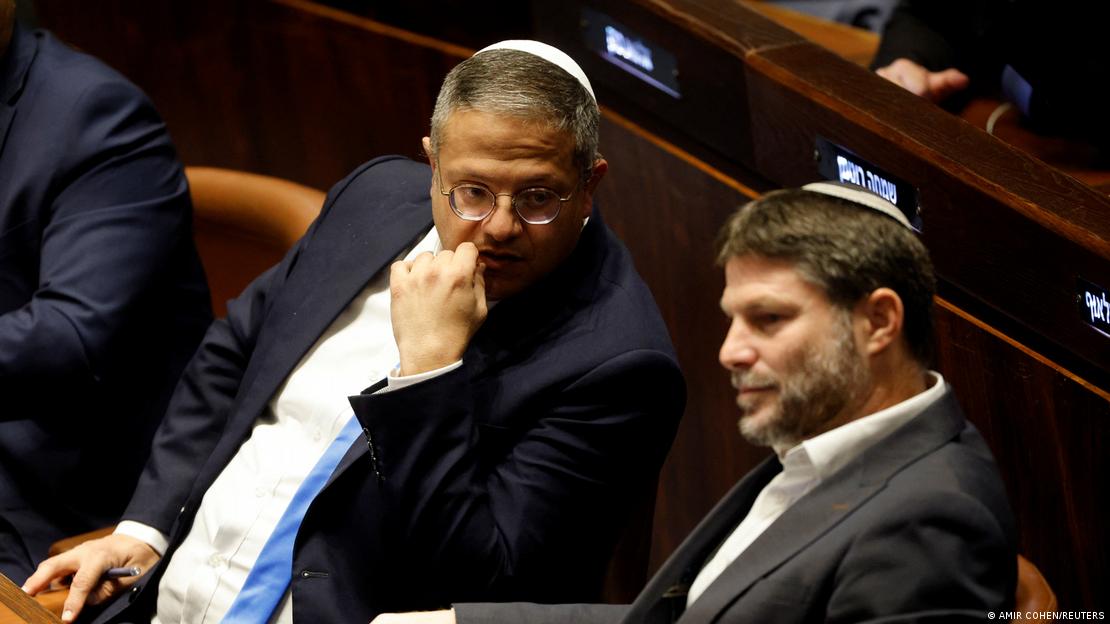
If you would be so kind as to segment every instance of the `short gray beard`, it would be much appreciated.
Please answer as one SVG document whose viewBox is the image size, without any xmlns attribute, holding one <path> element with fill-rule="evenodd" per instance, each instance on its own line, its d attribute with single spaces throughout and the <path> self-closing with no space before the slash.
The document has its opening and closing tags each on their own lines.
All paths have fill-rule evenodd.
<svg viewBox="0 0 1110 624">
<path fill-rule="evenodd" d="M 857 401 L 870 383 L 870 374 L 854 343 L 850 314 L 844 313 L 832 329 L 832 336 L 822 344 L 814 344 L 802 352 L 799 365 L 794 368 L 797 372 L 783 379 L 749 373 L 739 376 L 738 381 L 746 385 L 760 385 L 775 384 L 778 390 L 777 403 L 769 417 L 758 422 L 746 414 L 756 406 L 741 399 L 737 402 L 743 413 L 738 425 L 741 433 L 751 444 L 787 449 L 820 432 L 850 404 Z"/>
</svg>

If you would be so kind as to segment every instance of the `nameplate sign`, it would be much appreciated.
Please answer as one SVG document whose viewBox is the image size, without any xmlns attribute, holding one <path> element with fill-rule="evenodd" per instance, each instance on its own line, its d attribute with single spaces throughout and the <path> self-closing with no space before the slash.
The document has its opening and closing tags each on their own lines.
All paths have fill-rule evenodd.
<svg viewBox="0 0 1110 624">
<path fill-rule="evenodd" d="M 916 230 L 921 231 L 921 223 L 917 188 L 860 157 L 850 150 L 818 135 L 814 156 L 817 162 L 818 174 L 828 180 L 854 184 L 865 188 L 885 198 L 900 209 Z"/>
<path fill-rule="evenodd" d="M 582 11 L 582 29 L 585 46 L 606 60 L 629 74 L 675 98 L 681 98 L 678 80 L 678 68 L 675 56 L 663 48 L 645 39 L 603 13 L 584 7 Z"/>
<path fill-rule="evenodd" d="M 1105 336 L 1110 337 L 1110 297 L 1106 288 L 1099 286 L 1080 277 L 1077 281 L 1077 307 L 1084 322 Z"/>
</svg>

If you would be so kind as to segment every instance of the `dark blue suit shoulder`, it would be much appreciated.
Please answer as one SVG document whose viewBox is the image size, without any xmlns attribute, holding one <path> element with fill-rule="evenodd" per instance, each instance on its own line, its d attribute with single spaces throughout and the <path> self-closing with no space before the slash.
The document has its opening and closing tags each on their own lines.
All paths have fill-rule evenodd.
<svg viewBox="0 0 1110 624">
<path fill-rule="evenodd" d="M 361 199 L 366 192 L 378 198 L 392 198 L 389 203 L 401 202 L 406 203 L 417 202 L 428 198 L 430 175 L 430 166 L 398 155 L 388 155 L 375 158 L 362 164 L 329 190 L 329 203 L 343 197 L 353 195 Z"/>
</svg>

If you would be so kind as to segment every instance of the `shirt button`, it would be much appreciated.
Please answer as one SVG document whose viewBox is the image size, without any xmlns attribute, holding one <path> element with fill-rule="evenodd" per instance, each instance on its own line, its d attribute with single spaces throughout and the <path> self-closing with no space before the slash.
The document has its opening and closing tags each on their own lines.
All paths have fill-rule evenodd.
<svg viewBox="0 0 1110 624">
<path fill-rule="evenodd" d="M 218 568 L 224 564 L 225 560 L 219 553 L 213 553 L 208 560 L 208 564 L 213 568 Z"/>
<path fill-rule="evenodd" d="M 269 489 L 265 487 L 260 486 L 256 488 L 255 493 L 256 497 L 261 498 L 266 497 L 269 493 Z"/>
<path fill-rule="evenodd" d="M 322 438 L 322 434 L 320 430 L 319 429 L 315 429 L 312 434 L 312 439 L 317 442 L 319 442 Z"/>
</svg>

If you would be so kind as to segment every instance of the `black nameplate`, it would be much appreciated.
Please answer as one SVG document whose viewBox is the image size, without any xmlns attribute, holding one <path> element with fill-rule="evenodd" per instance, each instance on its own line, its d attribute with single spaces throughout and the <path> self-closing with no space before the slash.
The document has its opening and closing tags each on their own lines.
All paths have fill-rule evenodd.
<svg viewBox="0 0 1110 624">
<path fill-rule="evenodd" d="M 819 175 L 828 180 L 854 184 L 868 189 L 885 198 L 900 209 L 915 229 L 921 231 L 921 223 L 917 189 L 908 183 L 892 175 L 881 168 L 861 158 L 853 152 L 822 137 L 817 136 L 815 156 Z"/>
<path fill-rule="evenodd" d="M 1077 307 L 1084 322 L 1104 335 L 1110 338 L 1110 296 L 1107 289 L 1079 277 L 1077 281 Z"/>
<path fill-rule="evenodd" d="M 589 8 L 582 7 L 582 26 L 584 42 L 587 47 L 609 62 L 641 80 L 675 98 L 681 97 L 678 81 L 677 63 L 673 54 L 654 44 L 605 15 Z"/>
</svg>

